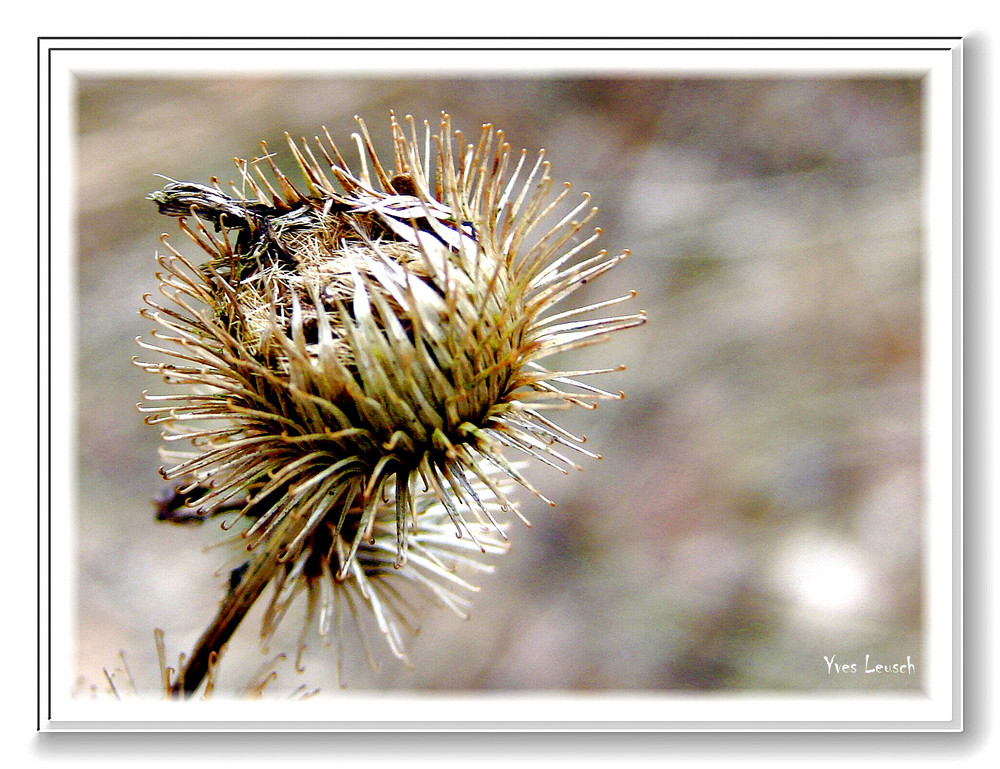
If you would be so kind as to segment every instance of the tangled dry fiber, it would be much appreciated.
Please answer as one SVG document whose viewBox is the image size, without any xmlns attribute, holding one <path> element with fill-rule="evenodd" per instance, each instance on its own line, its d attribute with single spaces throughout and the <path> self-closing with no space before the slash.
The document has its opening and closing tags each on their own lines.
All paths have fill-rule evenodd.
<svg viewBox="0 0 1000 769">
<path fill-rule="evenodd" d="M 162 476 L 176 483 L 177 503 L 198 519 L 228 511 L 244 545 L 219 614 L 169 688 L 189 694 L 198 686 L 245 614 L 272 581 L 276 584 L 264 620 L 265 641 L 298 593 L 307 592 L 307 625 L 317 622 L 324 638 L 340 623 L 342 596 L 352 612 L 370 610 L 397 657 L 405 658 L 396 621 L 404 621 L 409 599 L 393 585 L 401 581 L 462 613 L 466 604 L 456 591 L 471 587 L 456 570 L 505 549 L 510 487 L 519 483 L 547 502 L 506 455 L 512 451 L 564 470 L 577 466 L 570 452 L 596 457 L 548 416 L 550 411 L 622 396 L 581 381 L 618 368 L 571 371 L 546 369 L 542 360 L 644 322 L 643 313 L 594 318 L 591 314 L 630 299 L 635 293 L 579 308 L 554 310 L 578 288 L 614 267 L 625 255 L 585 254 L 600 232 L 579 236 L 595 214 L 586 194 L 577 206 L 566 205 L 569 184 L 553 195 L 548 162 L 512 153 L 501 132 L 485 125 L 476 143 L 467 144 L 443 114 L 438 131 L 391 117 L 394 169 L 380 163 L 364 123 L 358 119 L 360 169 L 352 172 L 327 132 L 311 144 L 285 137 L 304 181 L 297 186 L 278 168 L 264 144 L 262 158 L 236 162 L 243 181 L 228 194 L 214 178 L 211 186 L 171 180 L 151 197 L 209 257 L 204 265 L 192 263 L 163 238 L 166 253 L 157 256 L 163 304 L 147 296 L 143 315 L 159 324 L 150 341 L 138 342 L 157 359 L 136 364 L 177 386 L 169 395 L 144 394 L 146 422 L 163 426 L 167 462 Z"/>
</svg>

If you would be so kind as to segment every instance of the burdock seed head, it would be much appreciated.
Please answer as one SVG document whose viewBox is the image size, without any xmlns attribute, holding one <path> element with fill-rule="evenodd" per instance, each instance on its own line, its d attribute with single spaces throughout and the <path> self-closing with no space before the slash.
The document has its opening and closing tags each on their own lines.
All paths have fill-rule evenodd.
<svg viewBox="0 0 1000 769">
<path fill-rule="evenodd" d="M 511 484 L 516 481 L 547 502 L 506 456 L 510 451 L 561 469 L 577 466 L 566 450 L 592 456 L 578 438 L 545 416 L 551 410 L 622 396 L 581 382 L 583 377 L 617 370 L 562 371 L 545 368 L 544 359 L 644 322 L 643 314 L 591 317 L 634 294 L 575 309 L 562 307 L 576 289 L 612 268 L 627 255 L 585 254 L 600 232 L 579 237 L 596 212 L 586 194 L 577 206 L 566 205 L 569 184 L 552 196 L 548 162 L 512 153 L 501 132 L 484 125 L 477 142 L 467 145 L 443 113 L 438 132 L 391 118 L 393 168 L 389 171 L 377 156 L 364 123 L 358 118 L 360 167 L 352 172 L 326 131 L 311 144 L 285 137 L 303 181 L 290 181 L 268 152 L 250 162 L 235 160 L 243 181 L 226 193 L 215 179 L 210 186 L 171 180 L 150 196 L 209 257 L 198 266 L 163 239 L 167 252 L 158 256 L 163 306 L 148 298 L 143 314 L 160 326 L 142 346 L 161 359 L 137 364 L 177 386 L 170 395 L 145 395 L 146 422 L 163 425 L 170 463 L 161 473 L 168 479 L 189 479 L 200 515 L 235 508 L 250 555 L 247 573 L 263 584 L 276 575 L 284 585 L 304 584 L 315 599 L 324 585 L 359 579 L 390 564 L 402 573 L 418 558 L 413 576 L 435 562 L 433 583 L 449 571 L 438 556 L 444 522 L 476 552 L 497 548 Z M 273 600 L 269 617 L 279 616 L 288 591 Z"/>
</svg>

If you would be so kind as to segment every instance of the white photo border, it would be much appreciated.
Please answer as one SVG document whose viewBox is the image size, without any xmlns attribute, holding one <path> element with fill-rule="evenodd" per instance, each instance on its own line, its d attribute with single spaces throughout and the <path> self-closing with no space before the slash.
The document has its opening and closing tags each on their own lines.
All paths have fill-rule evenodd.
<svg viewBox="0 0 1000 769">
<path fill-rule="evenodd" d="M 951 38 L 751 39 L 671 38 L 309 39 L 99 39 L 39 38 L 38 45 L 39 91 L 39 250 L 41 374 L 39 517 L 39 728 L 44 731 L 228 730 L 647 731 L 960 731 L 962 727 L 962 378 L 962 242 L 961 233 L 962 40 Z M 72 271 L 75 171 L 72 146 L 73 78 L 82 72 L 154 74 L 161 77 L 249 70 L 292 74 L 315 70 L 446 74 L 461 71 L 538 71 L 565 76 L 580 72 L 741 75 L 751 77 L 789 73 L 919 75 L 925 83 L 924 252 L 925 456 L 925 690 L 920 694 L 692 695 L 453 696 L 422 695 L 417 709 L 412 697 L 344 692 L 337 697 L 351 721 L 329 721 L 328 701 L 225 703 L 129 702 L 126 710 L 117 702 L 74 701 L 53 683 L 70 680 L 72 652 L 61 639 L 71 638 L 72 576 L 58 565 L 73 562 L 72 503 L 73 313 L 52 310 L 76 305 Z M 183 65 L 163 52 L 184 50 Z M 429 720 L 427 713 L 462 714 Z"/>
</svg>

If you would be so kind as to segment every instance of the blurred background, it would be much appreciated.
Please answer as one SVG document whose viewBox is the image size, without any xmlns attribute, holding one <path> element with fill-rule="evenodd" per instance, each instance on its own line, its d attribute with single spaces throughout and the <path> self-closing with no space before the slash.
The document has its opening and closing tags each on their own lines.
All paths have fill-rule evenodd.
<svg viewBox="0 0 1000 769">
<path fill-rule="evenodd" d="M 80 693 L 104 684 L 102 669 L 119 667 L 121 649 L 141 691 L 155 694 L 159 683 L 152 628 L 163 628 L 171 661 L 191 647 L 214 613 L 225 579 L 212 573 L 222 558 L 200 548 L 219 534 L 213 525 L 181 527 L 154 522 L 152 499 L 161 490 L 158 429 L 145 426 L 134 407 L 144 389 L 163 392 L 161 384 L 129 363 L 152 325 L 138 316 L 142 293 L 156 291 L 153 257 L 161 231 L 193 258 L 200 256 L 144 196 L 161 184 L 154 174 L 196 182 L 237 177 L 231 157 L 254 157 L 264 138 L 286 172 L 294 170 L 282 134 L 313 136 L 323 125 L 352 162 L 353 115 L 363 115 L 378 146 L 388 147 L 388 110 L 436 122 L 442 109 L 469 138 L 487 121 L 502 129 L 515 150 L 545 148 L 556 181 L 593 194 L 604 248 L 633 255 L 574 301 L 597 301 L 637 289 L 648 323 L 564 361 L 571 368 L 625 364 L 628 370 L 595 383 L 628 393 L 594 412 L 566 413 L 563 422 L 605 457 L 568 476 L 537 466 L 530 477 L 558 506 L 550 509 L 525 492 L 518 497 L 534 528 L 513 527 L 511 551 L 484 577 L 469 621 L 432 609 L 409 647 L 413 671 L 394 660 L 378 637 L 371 642 L 381 667 L 373 674 L 349 632 L 344 680 L 351 689 L 471 691 L 816 691 L 921 687 L 921 93 L 916 79 L 663 79 L 242 77 L 188 79 L 88 77 L 78 80 L 78 284 L 79 289 L 78 646 Z M 223 665 L 220 686 L 239 687 L 266 658 L 256 647 L 258 612 L 243 625 Z M 275 690 L 303 685 L 334 691 L 331 654 L 316 650 L 302 675 L 281 664 Z M 862 664 L 867 653 L 873 662 L 916 664 L 915 676 L 831 676 L 823 656 Z M 286 638 L 294 639 L 296 618 L 288 618 Z"/>
</svg>

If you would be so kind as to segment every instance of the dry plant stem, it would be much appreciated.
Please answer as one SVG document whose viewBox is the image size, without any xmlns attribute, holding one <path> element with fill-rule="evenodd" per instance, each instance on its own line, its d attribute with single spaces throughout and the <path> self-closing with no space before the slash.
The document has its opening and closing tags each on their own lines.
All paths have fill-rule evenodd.
<svg viewBox="0 0 1000 769">
<path fill-rule="evenodd" d="M 228 592 L 222 602 L 215 618 L 201 637 L 170 688 L 171 699 L 190 698 L 205 679 L 212 666 L 212 660 L 221 656 L 224 647 L 275 574 L 278 565 L 273 562 L 266 562 L 263 567 L 252 573 L 245 574 L 236 588 Z"/>
</svg>

